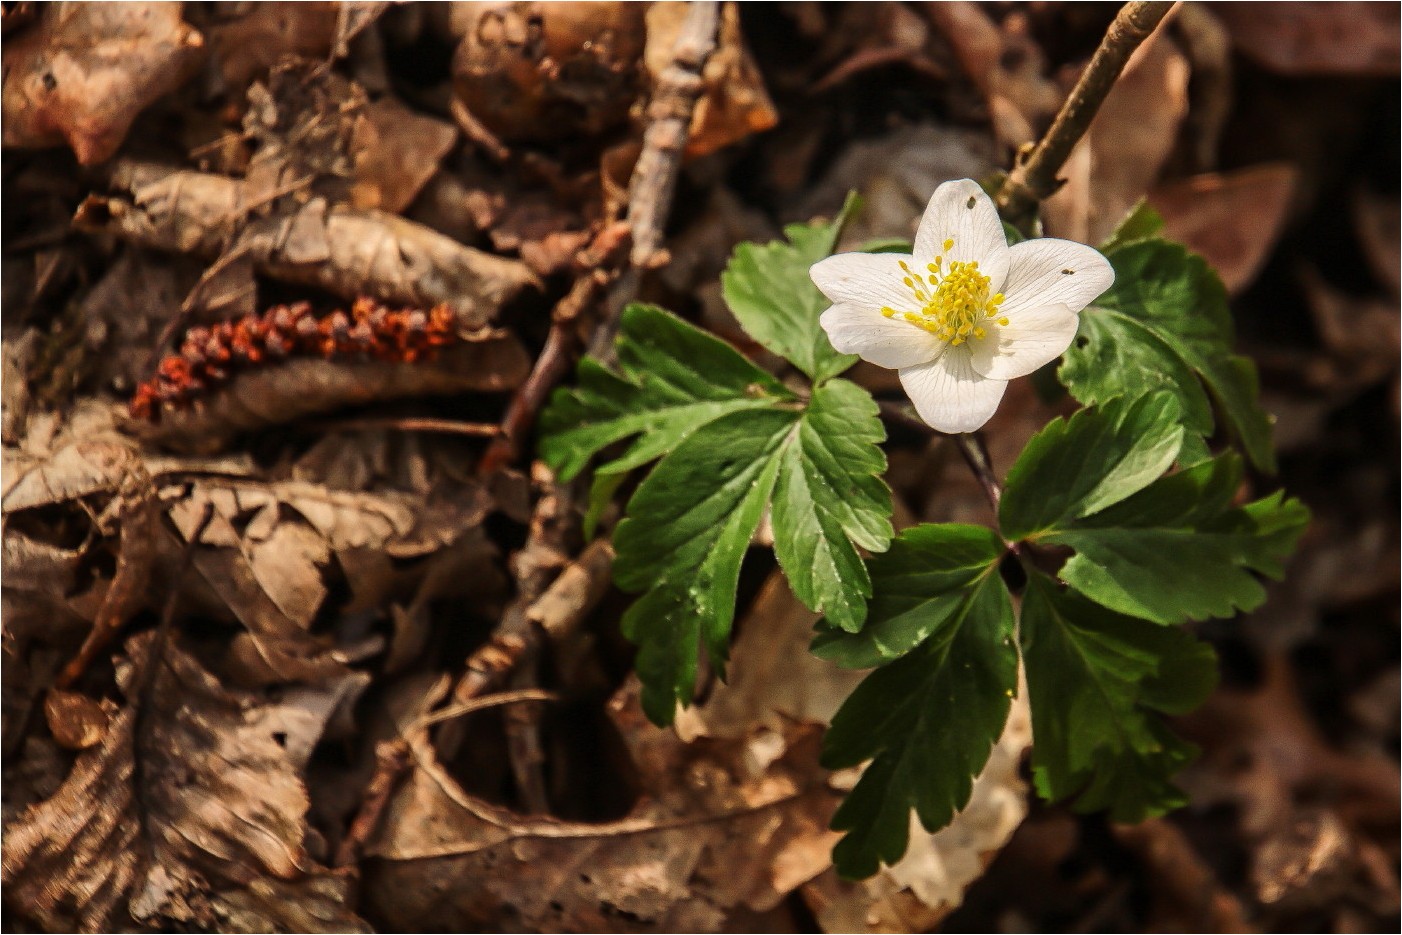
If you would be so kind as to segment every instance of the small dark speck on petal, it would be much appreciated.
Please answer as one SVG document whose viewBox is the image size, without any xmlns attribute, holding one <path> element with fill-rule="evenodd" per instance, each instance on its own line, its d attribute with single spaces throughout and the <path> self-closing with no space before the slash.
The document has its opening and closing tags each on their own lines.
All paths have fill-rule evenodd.
<svg viewBox="0 0 1402 935">
<path fill-rule="evenodd" d="M 1064 269 L 1060 272 L 1064 275 L 1073 275 L 1075 270 L 1070 269 Z"/>
<path fill-rule="evenodd" d="M 975 207 L 976 201 L 976 196 L 970 196 L 966 203 L 966 208 L 971 210 Z"/>
</svg>

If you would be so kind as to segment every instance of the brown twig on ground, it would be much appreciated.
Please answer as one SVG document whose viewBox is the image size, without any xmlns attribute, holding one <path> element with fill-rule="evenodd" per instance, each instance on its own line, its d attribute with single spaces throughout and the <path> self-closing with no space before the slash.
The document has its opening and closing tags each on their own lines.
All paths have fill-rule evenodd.
<svg viewBox="0 0 1402 935">
<path fill-rule="evenodd" d="M 402 775 L 409 765 L 411 755 L 408 742 L 401 736 L 379 742 L 375 748 L 376 767 L 363 795 L 360 805 L 336 851 L 333 866 L 339 868 L 347 867 L 356 863 L 366 843 L 377 828 Z"/>
<path fill-rule="evenodd" d="M 1047 131 L 1036 145 L 1020 154 L 1016 164 L 1005 180 L 995 199 L 1002 219 L 1029 234 L 1039 203 L 1058 191 L 1061 184 L 1057 174 L 1088 127 L 1132 54 L 1155 29 L 1173 7 L 1173 2 L 1134 0 L 1120 10 L 1080 78 Z"/>
<path fill-rule="evenodd" d="M 117 495 L 122 501 L 117 565 L 115 573 L 87 636 L 78 652 L 61 670 L 54 682 L 54 689 L 66 690 L 77 681 L 100 652 L 110 644 L 130 616 L 147 597 L 146 589 L 149 584 L 154 556 L 155 527 L 160 511 L 152 478 L 134 461 Z"/>
<path fill-rule="evenodd" d="M 654 268 L 667 260 L 661 246 L 695 106 L 704 90 L 702 71 L 716 44 L 721 10 L 716 0 L 694 0 L 676 42 L 671 64 L 661 73 L 647 111 L 649 121 L 642 148 L 630 179 L 628 199 L 628 220 L 633 234 L 629 266 L 608 297 L 605 314 L 590 340 L 589 353 L 608 362 L 613 359 L 615 338 L 622 308 L 637 296 L 643 270 Z"/>
<path fill-rule="evenodd" d="M 528 377 L 514 395 L 503 417 L 499 432 L 480 460 L 478 470 L 479 476 L 487 476 L 519 457 L 536 416 L 552 389 L 564 377 L 573 361 L 575 322 L 597 295 L 604 277 L 594 271 L 586 271 L 577 277 L 569 292 L 557 303 L 552 313 L 552 324 L 543 348 Z"/>
<path fill-rule="evenodd" d="M 462 435 L 473 437 L 493 437 L 501 431 L 498 425 L 490 423 L 468 422 L 450 419 L 426 417 L 363 417 L 331 420 L 310 424 L 308 428 L 320 432 L 371 430 L 383 430 Z"/>
</svg>

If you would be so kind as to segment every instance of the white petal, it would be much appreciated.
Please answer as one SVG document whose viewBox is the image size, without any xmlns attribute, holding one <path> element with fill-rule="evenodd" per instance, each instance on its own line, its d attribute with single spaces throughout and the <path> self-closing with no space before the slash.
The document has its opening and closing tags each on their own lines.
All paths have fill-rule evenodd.
<svg viewBox="0 0 1402 935">
<path fill-rule="evenodd" d="M 1079 323 L 1079 316 L 1062 303 L 1043 308 L 1020 311 L 1010 316 L 1008 326 L 989 325 L 989 334 L 985 339 L 970 342 L 973 370 L 985 377 L 1002 380 L 1008 380 L 1027 375 L 1061 355 L 1074 339 Z"/>
<path fill-rule="evenodd" d="M 810 267 L 810 276 L 817 287 L 832 303 L 847 303 L 878 309 L 885 306 L 907 311 L 917 310 L 918 306 L 912 291 L 902 283 L 906 274 L 900 267 L 900 261 L 911 261 L 910 255 L 894 254 L 843 253 L 831 256 Z"/>
<path fill-rule="evenodd" d="M 1009 266 L 1009 250 L 1003 228 L 992 201 L 977 183 L 968 179 L 944 182 L 936 189 L 927 206 L 915 238 L 914 255 L 922 268 L 937 255 L 943 255 L 945 270 L 951 260 L 979 263 L 979 271 L 990 278 L 990 292 L 1006 291 L 1003 286 Z M 949 240 L 955 241 L 947 251 L 943 245 Z"/>
<path fill-rule="evenodd" d="M 971 432 L 983 426 L 994 413 L 1006 389 L 1007 381 L 981 377 L 971 367 L 971 355 L 966 347 L 951 348 L 938 359 L 927 364 L 899 370 L 899 376 L 921 419 L 939 431 L 950 433 Z"/>
<path fill-rule="evenodd" d="M 1000 310 L 1011 319 L 1022 310 L 1044 308 L 1050 305 L 1063 304 L 1073 312 L 1079 312 L 1114 283 L 1114 272 L 1109 262 L 1093 248 L 1071 241 L 1049 238 L 1025 241 L 1013 246 L 1010 251 L 1010 268 L 1002 291 L 1007 297 Z"/>
<path fill-rule="evenodd" d="M 877 310 L 851 304 L 837 304 L 823 313 L 819 320 L 834 347 L 842 353 L 854 353 L 875 364 L 891 369 L 914 366 L 936 359 L 944 348 L 944 342 L 925 330 L 905 322 L 885 317 Z"/>
</svg>

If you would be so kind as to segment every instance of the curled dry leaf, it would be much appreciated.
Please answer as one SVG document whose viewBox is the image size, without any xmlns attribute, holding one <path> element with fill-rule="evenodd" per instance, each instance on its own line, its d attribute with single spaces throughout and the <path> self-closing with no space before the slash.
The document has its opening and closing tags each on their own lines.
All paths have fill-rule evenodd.
<svg viewBox="0 0 1402 935">
<path fill-rule="evenodd" d="M 598 135 L 623 124 L 636 95 L 639 62 L 644 44 L 643 5 L 618 1 L 545 3 L 526 1 L 481 0 L 454 4 L 452 33 L 462 37 L 453 58 L 454 91 L 471 115 L 506 141 L 537 141 Z"/>
<path fill-rule="evenodd" d="M 100 745 L 81 753 L 58 793 L 17 816 L 6 829 L 2 854 L 7 905 L 51 930 L 103 931 L 182 928 L 228 931 L 369 931 L 350 909 L 351 881 L 314 862 L 305 847 L 307 796 L 291 758 L 276 736 L 285 725 L 280 711 L 255 695 L 228 691 L 177 644 L 163 646 L 157 633 L 132 638 L 117 676 L 127 703 L 114 717 Z"/>
<path fill-rule="evenodd" d="M 3 99 L 4 145 L 20 147 L 45 147 L 68 143 L 83 166 L 104 162 L 119 148 L 136 116 L 153 101 L 180 86 L 202 57 L 203 37 L 182 20 L 182 4 L 67 2 L 51 4 L 43 11 L 38 25 L 6 42 Z"/>
<path fill-rule="evenodd" d="M 703 740 L 689 745 L 646 721 L 637 702 L 637 683 L 631 679 L 608 707 L 631 753 L 646 794 L 625 820 L 587 824 L 518 815 L 466 793 L 439 762 L 423 727 L 408 732 L 413 758 L 410 776 L 393 800 L 378 840 L 372 842 L 366 898 L 378 916 L 395 928 L 492 926 L 508 918 L 523 931 L 719 931 L 732 911 L 769 909 L 826 862 L 831 839 L 825 825 L 837 800 L 816 765 L 818 730 L 810 725 L 788 724 L 781 739 L 782 756 L 761 764 L 746 755 L 749 740 Z"/>
<path fill-rule="evenodd" d="M 242 181 L 214 174 L 175 170 L 147 163 L 123 162 L 115 166 L 109 177 L 113 195 L 88 197 L 74 220 L 81 229 L 111 233 L 127 241 L 164 250 L 218 258 L 237 237 L 242 254 L 261 272 L 279 279 L 320 287 L 340 296 L 374 295 L 384 302 L 426 307 L 445 302 L 455 311 L 463 328 L 475 331 L 491 321 L 504 303 L 537 280 L 523 264 L 470 248 L 414 222 L 378 211 L 363 211 L 314 199 L 293 218 L 273 217 L 248 221 L 254 206 Z"/>
<path fill-rule="evenodd" d="M 1228 3 L 1213 4 L 1213 11 L 1227 24 L 1236 47 L 1260 64 L 1285 75 L 1345 74 L 1350 75 L 1397 75 L 1399 70 L 1399 29 L 1402 25 L 1397 4 L 1365 2 L 1298 2 L 1260 6 Z"/>
<path fill-rule="evenodd" d="M 1164 236 L 1182 242 L 1205 257 L 1218 272 L 1230 292 L 1238 293 L 1255 279 L 1284 228 L 1297 186 L 1300 171 L 1288 163 L 1270 163 L 1222 173 L 1204 173 L 1154 190 L 1148 198 L 1165 220 Z"/>
<path fill-rule="evenodd" d="M 237 435 L 348 406 L 359 406 L 382 400 L 473 391 L 502 392 L 518 386 L 529 372 L 530 362 L 518 338 L 504 330 L 487 329 L 467 335 L 464 341 L 439 353 L 433 360 L 410 364 L 391 361 L 332 361 L 302 358 L 236 375 L 224 388 L 187 408 L 164 412 L 158 424 L 130 420 L 125 427 L 147 441 L 181 451 L 211 452 L 221 449 Z"/>
<path fill-rule="evenodd" d="M 335 42 L 339 16 L 338 8 L 349 4 L 313 1 L 298 3 L 259 2 L 214 6 L 205 11 L 204 29 L 226 93 L 237 96 L 254 80 L 287 56 L 326 60 Z"/>
<path fill-rule="evenodd" d="M 707 59 L 702 72 L 703 90 L 693 112 L 684 155 L 686 159 L 699 158 L 751 135 L 770 129 L 778 123 L 778 113 L 765 88 L 762 75 L 745 42 L 740 27 L 739 12 L 736 4 L 726 4 L 722 11 L 716 46 Z M 674 61 L 676 43 L 687 15 L 690 3 L 662 0 L 649 5 L 646 15 L 647 38 L 644 54 L 644 62 L 654 84 Z"/>
<path fill-rule="evenodd" d="M 458 131 L 452 124 L 409 109 L 391 96 L 366 104 L 363 121 L 359 122 L 351 142 L 355 180 L 352 192 L 352 205 L 362 209 L 378 209 L 392 213 L 402 212 L 414 199 L 433 174 L 456 140 Z"/>
</svg>

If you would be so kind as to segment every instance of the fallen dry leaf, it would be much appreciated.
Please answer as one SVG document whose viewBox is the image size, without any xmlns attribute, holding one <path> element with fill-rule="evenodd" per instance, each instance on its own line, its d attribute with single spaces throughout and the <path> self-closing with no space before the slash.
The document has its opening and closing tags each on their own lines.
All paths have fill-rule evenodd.
<svg viewBox="0 0 1402 935">
<path fill-rule="evenodd" d="M 1165 236 L 1183 243 L 1206 258 L 1215 267 L 1230 292 L 1239 293 L 1254 281 L 1284 228 L 1295 194 L 1300 172 L 1292 165 L 1276 162 L 1223 173 L 1206 173 L 1157 188 L 1149 196 L 1150 203 L 1163 215 Z"/>
<path fill-rule="evenodd" d="M 112 721 L 101 744 L 81 754 L 58 792 L 15 818 L 5 829 L 2 866 L 8 906 L 50 928 L 89 931 L 184 927 L 230 931 L 369 931 L 349 908 L 350 880 L 317 864 L 305 849 L 307 795 L 287 752 L 276 737 L 283 721 L 259 696 L 228 691 L 179 646 L 149 632 L 130 640 L 118 680 L 127 703 Z"/>
<path fill-rule="evenodd" d="M 1188 110 L 1189 64 L 1172 39 L 1159 30 L 1135 52 L 1061 173 L 1067 183 L 1042 205 L 1047 234 L 1090 244 L 1101 243 L 1159 178 Z"/>
<path fill-rule="evenodd" d="M 736 908 L 767 909 L 827 862 L 831 838 L 825 824 L 837 801 L 816 765 L 818 730 L 791 723 L 780 738 L 783 755 L 758 763 L 745 753 L 768 728 L 745 740 L 681 742 L 673 732 L 648 725 L 638 705 L 636 680 L 630 680 L 608 707 L 628 746 L 646 795 L 624 820 L 587 824 L 518 815 L 465 792 L 439 762 L 423 726 L 408 732 L 414 761 L 409 779 L 395 796 L 378 839 L 372 843 L 366 897 L 375 914 L 394 928 L 476 928 L 512 919 L 511 927 L 540 931 L 718 931 Z"/>
<path fill-rule="evenodd" d="M 639 76 L 638 62 L 644 46 L 643 6 L 627 2 L 569 3 L 541 3 L 528 0 L 480 0 L 453 4 L 451 32 L 461 37 L 452 66 L 455 93 L 471 114 L 504 140 L 545 140 L 598 135 L 624 123 L 636 94 Z"/>
<path fill-rule="evenodd" d="M 251 82 L 289 55 L 324 60 L 329 57 L 335 42 L 339 16 L 338 8 L 349 4 L 313 1 L 299 3 L 257 2 L 212 5 L 205 12 L 206 19 L 202 24 L 208 37 L 211 55 L 217 63 L 224 93 L 239 96 Z"/>
<path fill-rule="evenodd" d="M 1397 75 L 1399 70 L 1399 33 L 1402 23 L 1397 4 L 1369 2 L 1297 2 L 1268 4 L 1213 3 L 1212 11 L 1227 24 L 1236 47 L 1265 67 L 1289 75 L 1347 74 L 1352 75 Z"/>
<path fill-rule="evenodd" d="M 356 208 L 381 210 L 393 213 L 402 212 L 415 198 L 452 147 L 458 136 L 457 128 L 448 122 L 411 110 L 390 96 L 365 105 L 363 120 L 357 126 L 351 145 L 356 180 L 352 192 L 352 202 Z"/>
<path fill-rule="evenodd" d="M 51 4 L 43 11 L 39 25 L 6 42 L 3 99 L 4 145 L 20 147 L 47 147 L 67 142 L 83 166 L 103 162 L 116 152 L 138 114 L 158 98 L 180 86 L 203 56 L 203 37 L 182 20 L 182 4 L 136 2 L 132 3 L 65 2 Z"/>
</svg>

